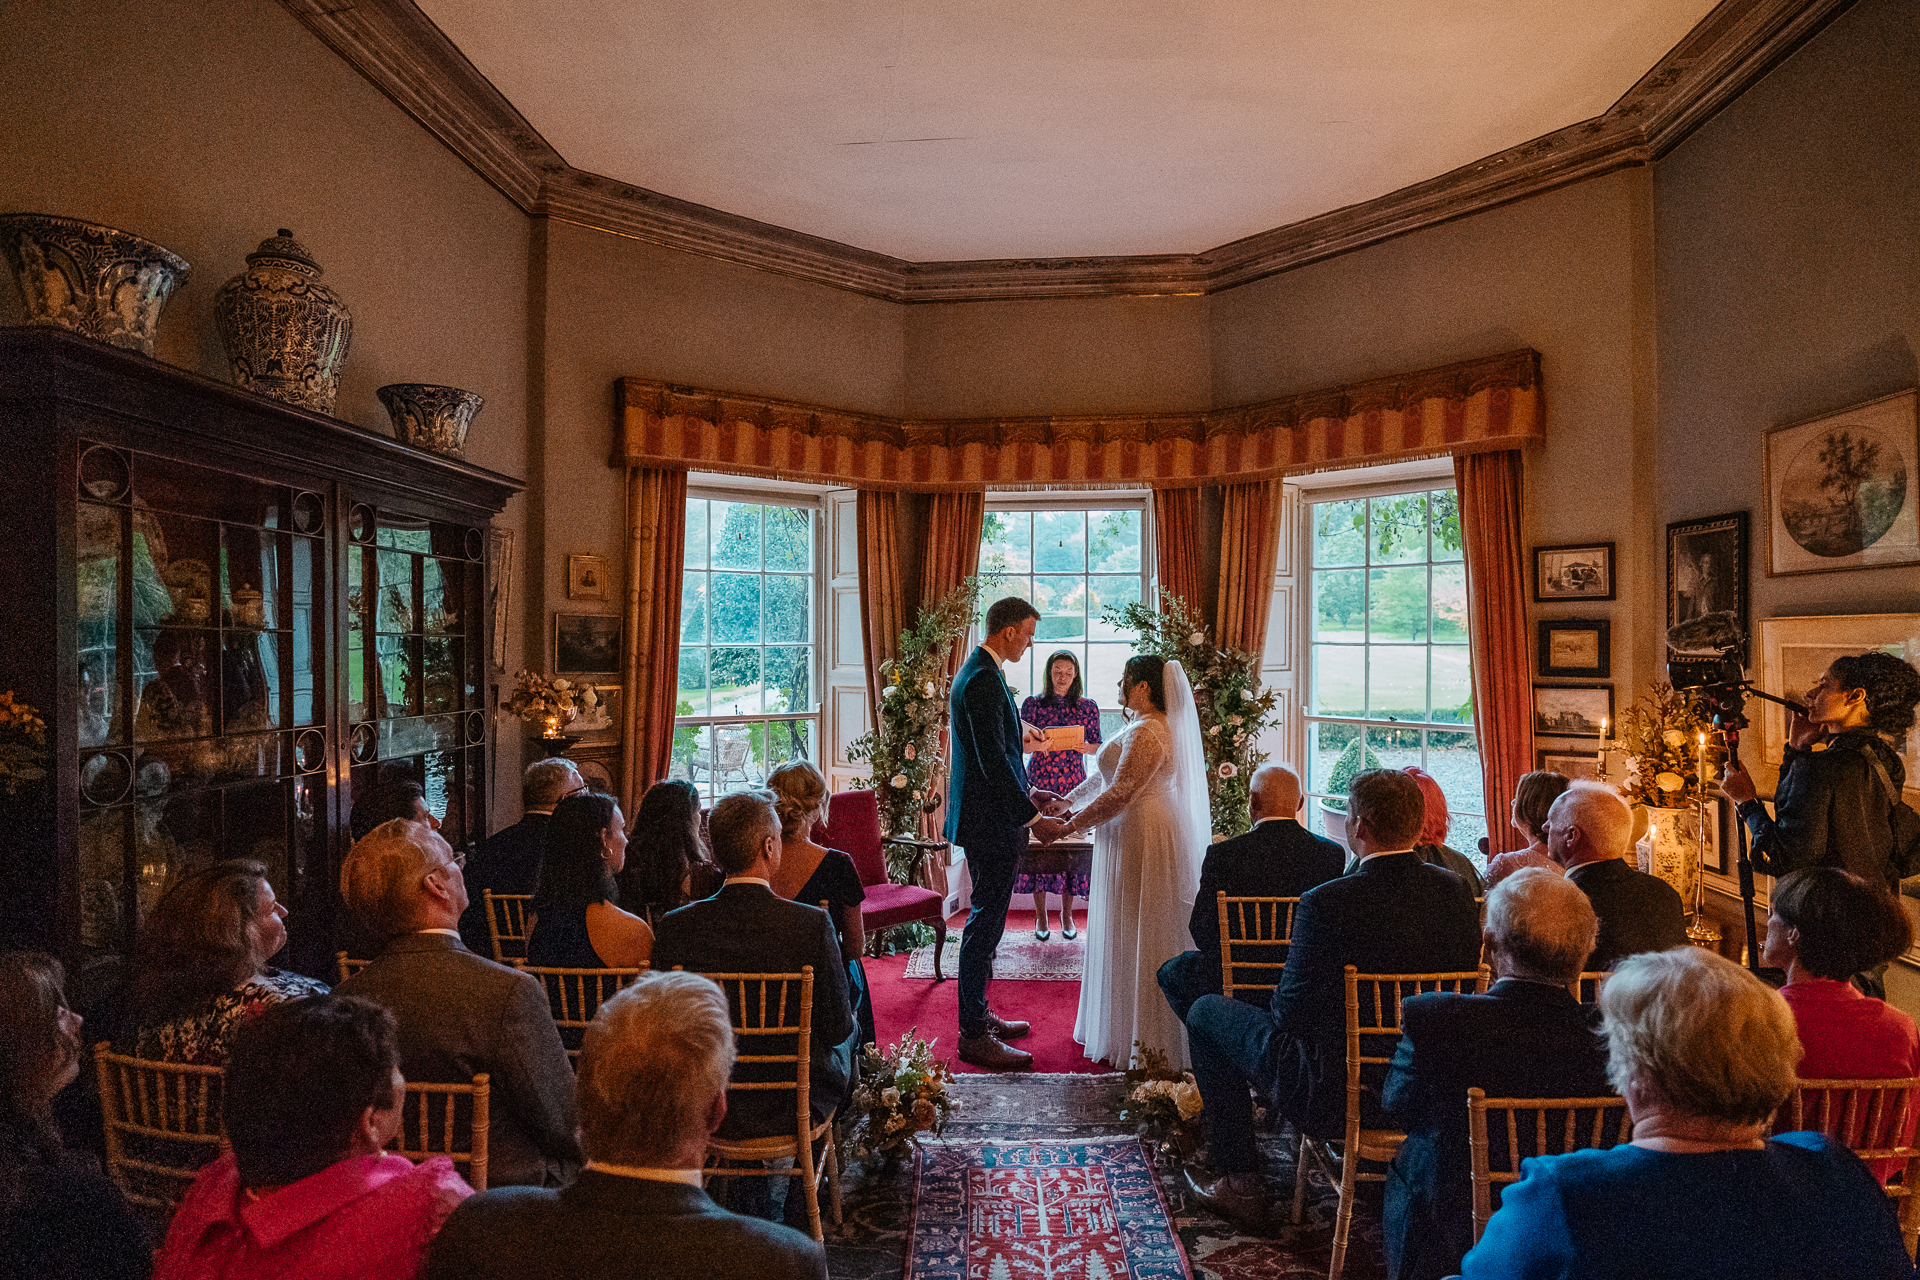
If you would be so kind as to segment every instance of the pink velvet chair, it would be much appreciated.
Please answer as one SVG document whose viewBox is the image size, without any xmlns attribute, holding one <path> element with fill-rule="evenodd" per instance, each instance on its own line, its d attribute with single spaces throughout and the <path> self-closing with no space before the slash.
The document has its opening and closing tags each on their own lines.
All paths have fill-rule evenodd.
<svg viewBox="0 0 1920 1280">
<path fill-rule="evenodd" d="M 832 794 L 828 803 L 828 824 L 812 832 L 815 843 L 847 853 L 856 867 L 867 896 L 862 907 L 862 923 L 869 939 L 880 929 L 904 923 L 926 921 L 935 929 L 935 981 L 943 980 L 939 965 L 947 933 L 942 894 L 916 884 L 895 884 L 890 881 L 884 850 L 885 843 L 909 844 L 918 851 L 915 867 L 916 876 L 923 858 L 949 847 L 946 843 L 882 838 L 876 795 L 869 789 Z"/>
</svg>

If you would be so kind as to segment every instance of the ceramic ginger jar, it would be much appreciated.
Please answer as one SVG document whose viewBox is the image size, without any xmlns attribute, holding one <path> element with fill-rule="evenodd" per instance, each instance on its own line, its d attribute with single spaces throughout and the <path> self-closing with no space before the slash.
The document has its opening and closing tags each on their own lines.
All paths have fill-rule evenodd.
<svg viewBox="0 0 1920 1280">
<path fill-rule="evenodd" d="M 247 255 L 247 269 L 221 287 L 215 303 L 215 317 L 236 385 L 300 407 L 330 415 L 335 404 L 339 373 L 348 351 L 352 328 L 351 312 L 337 294 L 318 280 L 323 271 L 289 230 L 280 229 L 277 235 L 262 241 L 255 253 Z"/>
</svg>

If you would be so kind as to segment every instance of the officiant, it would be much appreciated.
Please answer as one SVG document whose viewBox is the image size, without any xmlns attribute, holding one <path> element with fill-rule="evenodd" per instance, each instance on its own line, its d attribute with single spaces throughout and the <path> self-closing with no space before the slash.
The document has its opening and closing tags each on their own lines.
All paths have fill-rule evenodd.
<svg viewBox="0 0 1920 1280">
<path fill-rule="evenodd" d="M 1083 696 L 1083 683 L 1078 659 L 1071 651 L 1061 650 L 1047 659 L 1045 693 L 1024 699 L 1020 715 L 1025 724 L 1049 731 L 1049 736 L 1060 744 L 1059 749 L 1034 750 L 1027 769 L 1030 784 L 1064 796 L 1086 779 L 1084 756 L 1097 752 L 1101 744 L 1100 711 L 1092 697 Z M 1033 895 L 1037 940 L 1046 941 L 1050 936 L 1047 896 L 1050 892 L 1061 897 L 1061 930 L 1069 941 L 1077 936 L 1072 904 L 1075 897 L 1085 900 L 1091 887 L 1087 869 L 1069 869 L 1064 871 L 1024 873 L 1017 875 L 1012 893 Z M 1080 741 L 1071 742 L 1077 730 Z"/>
</svg>

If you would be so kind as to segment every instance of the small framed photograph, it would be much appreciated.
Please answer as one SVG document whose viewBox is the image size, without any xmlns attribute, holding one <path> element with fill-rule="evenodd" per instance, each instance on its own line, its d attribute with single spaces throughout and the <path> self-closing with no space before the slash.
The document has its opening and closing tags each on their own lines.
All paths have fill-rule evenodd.
<svg viewBox="0 0 1920 1280">
<path fill-rule="evenodd" d="M 1534 704 L 1534 733 L 1540 736 L 1568 738 L 1601 738 L 1603 723 L 1613 719 L 1613 689 L 1611 685 L 1537 685 L 1533 686 Z"/>
<path fill-rule="evenodd" d="M 1599 780 L 1601 759 L 1599 752 L 1570 752 L 1541 750 L 1536 752 L 1536 766 L 1539 770 L 1557 773 L 1573 780 Z"/>
<path fill-rule="evenodd" d="M 568 569 L 568 599 L 589 600 L 607 600 L 607 573 L 605 557 L 598 555 L 585 554 L 575 555 L 571 554 L 567 557 Z"/>
<path fill-rule="evenodd" d="M 1916 392 L 1908 390 L 1798 423 L 1775 427 L 1766 432 L 1763 451 L 1769 577 L 1920 563 L 1920 525 L 1915 514 L 1920 495 L 1920 439 L 1916 426 Z"/>
<path fill-rule="evenodd" d="M 618 675 L 622 643 L 623 622 L 621 618 L 608 615 L 556 614 L 554 628 L 555 673 L 562 674 Z"/>
<path fill-rule="evenodd" d="M 1543 620 L 1538 623 L 1538 675 L 1545 677 L 1610 677 L 1610 623 L 1604 619 L 1566 619 L 1562 620 Z"/>
<path fill-rule="evenodd" d="M 1717 612 L 1732 612 L 1742 637 L 1748 634 L 1749 515 L 1743 511 L 1667 525 L 1667 628 Z M 1744 649 L 1736 655 L 1744 662 L 1748 656 Z"/>
<path fill-rule="evenodd" d="M 1534 601 L 1544 603 L 1581 600 L 1609 601 L 1615 599 L 1614 557 L 1615 542 L 1534 548 Z"/>
</svg>

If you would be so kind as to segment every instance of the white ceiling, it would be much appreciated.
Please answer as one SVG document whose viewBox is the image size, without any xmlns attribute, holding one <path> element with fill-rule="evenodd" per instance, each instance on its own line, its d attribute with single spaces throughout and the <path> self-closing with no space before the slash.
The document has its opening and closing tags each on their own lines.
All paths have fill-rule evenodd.
<svg viewBox="0 0 1920 1280">
<path fill-rule="evenodd" d="M 572 166 L 689 201 L 911 261 L 1193 253 L 1400 189 L 1606 111 L 1713 7 L 1712 0 L 777 0 L 548 0 L 419 0 L 420 7 Z"/>
</svg>

